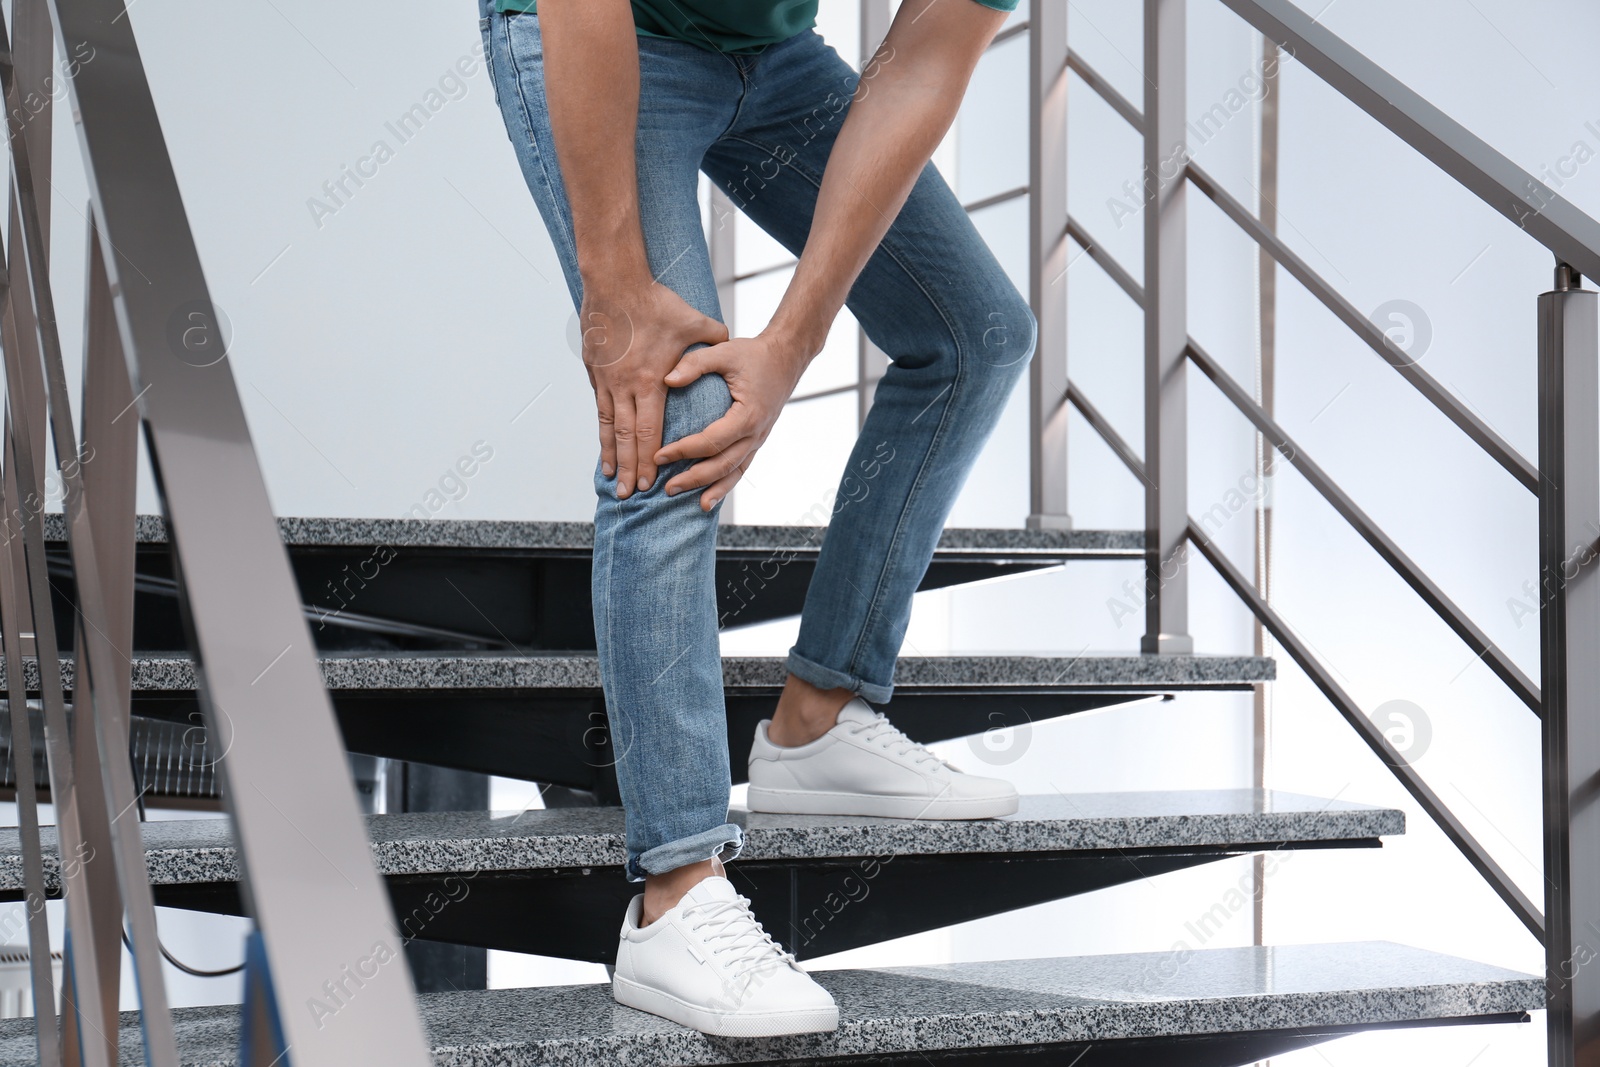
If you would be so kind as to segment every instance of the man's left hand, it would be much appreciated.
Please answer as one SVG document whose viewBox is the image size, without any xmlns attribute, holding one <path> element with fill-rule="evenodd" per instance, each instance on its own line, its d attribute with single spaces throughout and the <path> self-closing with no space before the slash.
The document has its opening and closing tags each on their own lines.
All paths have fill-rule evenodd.
<svg viewBox="0 0 1600 1067">
<path fill-rule="evenodd" d="M 737 338 L 687 353 L 665 379 L 666 385 L 679 389 L 709 372 L 722 375 L 733 399 L 729 411 L 702 431 L 665 445 L 654 456 L 658 467 L 686 458 L 699 461 L 669 480 L 664 490 L 669 495 L 706 487 L 699 500 L 703 510 L 710 511 L 737 483 L 769 435 L 808 361 L 797 346 L 765 334 L 752 338 Z"/>
</svg>

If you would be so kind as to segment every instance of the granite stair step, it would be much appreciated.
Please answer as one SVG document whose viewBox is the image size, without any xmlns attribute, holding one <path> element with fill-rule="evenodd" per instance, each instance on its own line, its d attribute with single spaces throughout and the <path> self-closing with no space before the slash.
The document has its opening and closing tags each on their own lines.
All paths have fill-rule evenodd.
<svg viewBox="0 0 1600 1067">
<path fill-rule="evenodd" d="M 854 1064 L 869 1063 L 1141 1065 L 1200 1067 L 1243 1065 L 1353 1032 L 1383 1028 L 1520 1022 L 1545 1004 L 1542 978 L 1389 942 L 1238 948 L 817 972 L 840 1005 L 841 1025 L 835 1033 L 771 1039 L 712 1038 L 616 1004 L 604 984 L 443 993 L 418 998 L 437 1067 L 575 1067 L 600 1064 L 658 1067 L 742 1063 Z M 222 1067 L 238 1063 L 237 1006 L 179 1009 L 174 1015 L 184 1067 Z M 21 1067 L 34 1061 L 31 1019 L 0 1022 L 0 1067 Z M 122 1063 L 143 1063 L 136 1014 L 125 1013 L 121 1025 Z"/>
<path fill-rule="evenodd" d="M 318 644 L 327 649 L 594 649 L 589 587 L 592 523 L 480 520 L 312 518 L 279 518 L 279 525 Z M 729 525 L 719 529 L 717 577 L 720 616 L 726 628 L 798 615 L 827 527 L 819 525 L 772 526 Z M 933 589 L 1058 566 L 1071 561 L 1141 559 L 1144 538 L 1141 531 L 982 529 L 945 529 L 920 589 Z M 178 610 L 164 522 L 158 515 L 141 515 L 136 522 L 136 650 L 183 650 L 187 645 Z M 49 513 L 44 526 L 61 616 L 70 619 L 75 597 L 62 517 Z"/>
<path fill-rule="evenodd" d="M 996 820 L 945 821 L 775 815 L 734 812 L 746 832 L 746 847 L 731 875 L 779 937 L 801 957 L 813 957 L 1244 854 L 1314 848 L 1374 847 L 1405 830 L 1404 814 L 1397 810 L 1281 792 L 1238 790 L 1026 795 L 1016 815 Z M 422 813 L 373 816 L 368 823 L 376 864 L 386 878 L 398 919 L 408 937 L 605 962 L 612 960 L 619 917 L 637 887 L 623 878 L 623 814 L 617 808 L 559 808 L 510 813 Z M 227 819 L 149 822 L 144 827 L 150 877 L 162 905 L 240 914 L 236 855 Z M 20 899 L 23 876 L 16 830 L 0 831 L 0 899 Z M 939 895 L 925 892 L 930 883 L 945 887 Z M 1227 915 L 1201 920 L 1208 929 Z M 54 861 L 46 880 L 58 884 Z"/>
<path fill-rule="evenodd" d="M 613 750 L 595 653 L 325 653 L 320 660 L 347 745 L 352 751 L 594 791 L 604 800 L 616 801 Z M 1262 657 L 1191 654 L 1078 654 L 1061 656 L 905 656 L 898 661 L 892 714 L 900 727 L 923 743 L 968 736 L 1179 691 L 1243 691 L 1275 677 L 1274 661 Z M 754 728 L 773 711 L 787 672 L 781 657 L 725 657 L 723 663 L 730 750 L 735 781 L 742 780 Z M 185 653 L 137 655 L 133 661 L 134 714 L 197 726 L 201 723 L 193 662 Z M 29 689 L 37 687 L 37 664 L 26 663 Z M 70 688 L 73 675 L 69 661 L 62 675 Z"/>
</svg>

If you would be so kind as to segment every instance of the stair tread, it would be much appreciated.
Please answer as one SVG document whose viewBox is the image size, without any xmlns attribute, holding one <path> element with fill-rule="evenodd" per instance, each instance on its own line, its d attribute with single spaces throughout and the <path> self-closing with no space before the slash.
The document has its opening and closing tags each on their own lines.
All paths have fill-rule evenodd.
<svg viewBox="0 0 1600 1067">
<path fill-rule="evenodd" d="M 616 1005 L 604 984 L 429 994 L 418 999 L 438 1067 L 592 1064 L 687 1065 L 998 1047 L 1076 1041 L 1096 1042 L 1300 1028 L 1440 1021 L 1534 1011 L 1544 1006 L 1544 979 L 1494 966 L 1386 942 L 1198 949 L 1187 955 L 1165 952 L 815 972 L 841 1006 L 838 1032 L 756 1041 L 706 1037 L 659 1018 Z M 173 1013 L 185 1064 L 233 1064 L 237 1055 L 237 1006 L 178 1009 Z M 31 1019 L 0 1022 L 0 1067 L 34 1062 Z M 121 1016 L 122 1062 L 138 1062 L 137 1014 Z"/>
<path fill-rule="evenodd" d="M 950 689 L 969 687 L 1060 689 L 1089 686 L 1135 688 L 1236 688 L 1275 679 L 1275 663 L 1271 658 L 1216 654 L 1143 654 L 1130 652 L 1068 655 L 961 655 L 900 657 L 896 669 L 896 687 Z M 324 678 L 330 689 L 600 689 L 598 658 L 594 652 L 425 652 L 328 652 L 320 655 Z M 187 653 L 149 653 L 132 658 L 134 690 L 192 691 L 195 687 L 194 663 Z M 724 656 L 724 684 L 737 688 L 781 688 L 788 673 L 783 657 Z M 71 658 L 62 658 L 63 682 L 70 687 L 74 678 Z M 36 664 L 30 660 L 25 667 L 29 688 L 38 686 Z M 4 667 L 0 662 L 0 688 L 5 684 Z"/>
<path fill-rule="evenodd" d="M 328 517 L 284 517 L 277 519 L 285 544 L 333 547 L 389 546 L 585 552 L 592 548 L 593 524 L 588 522 Z M 1071 557 L 1088 553 L 1136 556 L 1144 550 L 1144 532 L 1137 530 L 1031 530 L 1011 528 L 948 528 L 941 537 L 937 551 L 950 554 L 993 553 Z M 821 545 L 827 527 L 812 525 L 727 525 L 719 527 L 718 548 L 734 551 L 814 550 Z M 138 515 L 135 536 L 140 543 L 159 544 L 167 541 L 164 518 L 158 514 Z M 45 514 L 45 540 L 58 542 L 66 540 L 66 525 L 60 513 Z"/>
<path fill-rule="evenodd" d="M 745 861 L 792 860 L 946 854 L 998 854 L 1285 844 L 1365 840 L 1405 833 L 1405 817 L 1399 810 L 1275 791 L 1225 790 L 1025 795 L 1016 815 L 994 820 L 944 821 L 733 813 L 746 830 Z M 621 808 L 548 808 L 523 812 L 412 813 L 369 817 L 368 826 L 379 871 L 392 875 L 620 866 L 624 856 Z M 151 880 L 158 885 L 234 882 L 238 875 L 230 825 L 227 819 L 154 821 L 143 826 Z M 18 831 L 0 829 L 0 891 L 23 887 Z M 52 852 L 48 865 L 52 882 L 56 868 Z"/>
</svg>

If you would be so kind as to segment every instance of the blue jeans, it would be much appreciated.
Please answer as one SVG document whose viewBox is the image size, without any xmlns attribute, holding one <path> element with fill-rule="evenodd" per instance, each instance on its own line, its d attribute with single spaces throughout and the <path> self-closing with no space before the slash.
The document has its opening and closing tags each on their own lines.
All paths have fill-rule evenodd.
<svg viewBox="0 0 1600 1067">
<path fill-rule="evenodd" d="M 1037 331 L 1030 310 L 931 164 L 849 294 L 847 305 L 867 334 L 891 359 L 841 482 L 787 667 L 794 675 L 822 689 L 845 688 L 876 704 L 888 701 L 913 598 L 957 493 L 1031 356 Z M 593 605 L 599 660 L 626 824 L 628 877 L 635 880 L 718 855 L 731 860 L 741 846 L 741 831 L 728 820 L 730 782 L 714 571 L 717 515 L 701 512 L 697 491 L 667 497 L 661 488 L 686 462 L 663 468 L 654 486 L 620 501 L 597 461 Z M 721 317 L 697 192 L 697 173 L 704 171 L 748 217 L 797 255 L 805 243 L 827 159 L 856 87 L 857 75 L 819 36 L 809 30 L 753 56 L 729 56 L 675 40 L 640 36 L 641 97 L 636 145 L 642 223 L 651 271 L 699 312 Z M 550 132 L 538 17 L 488 14 L 481 21 L 496 96 L 522 171 L 556 248 L 575 306 L 582 298 L 569 205 Z M 721 376 L 709 375 L 668 394 L 662 431 L 666 442 L 698 431 L 722 415 L 731 402 Z"/>
</svg>

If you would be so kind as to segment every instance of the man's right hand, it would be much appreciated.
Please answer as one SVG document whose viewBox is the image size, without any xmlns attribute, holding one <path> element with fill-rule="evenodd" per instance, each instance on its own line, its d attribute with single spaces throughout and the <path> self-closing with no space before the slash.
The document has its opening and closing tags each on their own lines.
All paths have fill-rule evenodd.
<svg viewBox="0 0 1600 1067">
<path fill-rule="evenodd" d="M 655 482 L 666 395 L 664 378 L 691 344 L 725 342 L 729 333 L 720 323 L 696 311 L 669 288 L 653 281 L 641 224 L 635 147 L 640 76 L 633 10 L 627 0 L 550 0 L 541 4 L 538 17 L 545 55 L 545 87 L 557 155 L 568 197 L 584 298 L 579 314 L 583 356 L 596 395 L 603 474 L 616 477 L 616 495 L 621 500 Z"/>
<path fill-rule="evenodd" d="M 657 475 L 654 456 L 661 447 L 667 389 L 662 379 L 675 367 L 687 348 L 697 343 L 716 344 L 729 340 L 727 328 L 715 319 L 698 312 L 668 287 L 654 282 L 612 290 L 587 285 L 579 315 L 583 357 L 596 397 L 603 474 L 616 476 L 616 496 L 621 500 L 652 485 Z"/>
</svg>

